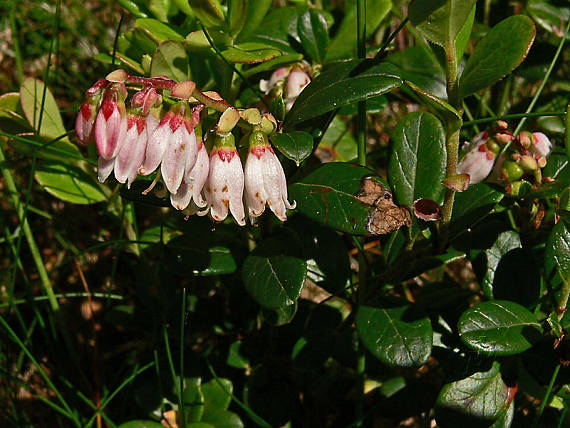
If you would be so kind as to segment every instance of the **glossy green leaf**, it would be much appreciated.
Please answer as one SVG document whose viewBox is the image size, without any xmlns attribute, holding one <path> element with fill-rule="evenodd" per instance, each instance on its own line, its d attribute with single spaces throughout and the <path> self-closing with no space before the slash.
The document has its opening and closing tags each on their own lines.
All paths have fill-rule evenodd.
<svg viewBox="0 0 570 428">
<path fill-rule="evenodd" d="M 329 68 L 312 81 L 299 96 L 285 120 L 284 126 L 287 131 L 292 130 L 299 124 L 305 121 L 341 107 L 381 95 L 398 87 L 402 84 L 402 80 L 395 74 L 394 67 L 383 64 L 378 65 L 372 60 L 355 60 L 337 64 Z"/>
<path fill-rule="evenodd" d="M 361 306 L 358 310 L 355 321 L 359 337 L 368 350 L 385 364 L 394 367 L 408 368 L 420 366 L 426 362 L 431 354 L 433 333 L 429 318 L 414 318 L 413 309 L 409 306 L 393 308 L 376 308 L 368 306 Z"/>
<path fill-rule="evenodd" d="M 479 304 L 469 309 L 462 314 L 458 323 L 458 329 L 461 340 L 468 346 L 478 352 L 489 355 L 511 355 L 520 353 L 532 347 L 540 338 L 542 329 L 534 314 L 522 306 L 513 302 L 496 300 Z"/>
<path fill-rule="evenodd" d="M 46 88 L 43 82 L 34 78 L 25 78 L 20 88 L 20 98 L 21 106 L 25 116 L 29 123 L 40 135 L 55 138 L 63 135 L 67 132 L 64 126 L 59 109 L 49 88 Z M 67 141 L 67 137 L 62 138 Z M 45 91 L 45 100 L 44 97 L 44 89 Z"/>
<path fill-rule="evenodd" d="M 247 70 L 243 71 L 244 77 L 249 77 L 262 72 L 273 70 L 282 66 L 302 60 L 303 57 L 302 54 L 285 54 L 264 62 L 254 67 L 252 67 Z"/>
<path fill-rule="evenodd" d="M 152 58 L 150 72 L 152 76 L 164 75 L 174 80 L 179 81 L 187 80 L 191 77 L 188 56 L 183 44 L 179 41 L 167 40 L 159 45 Z"/>
<path fill-rule="evenodd" d="M 191 422 L 187 424 L 187 427 L 190 428 L 217 428 L 213 425 L 205 422 Z"/>
<path fill-rule="evenodd" d="M 228 3 L 228 29 L 232 35 L 237 35 L 242 29 L 244 25 L 246 19 L 248 6 L 248 0 L 230 0 Z"/>
<path fill-rule="evenodd" d="M 242 351 L 243 341 L 237 340 L 230 345 L 228 355 L 226 361 L 228 366 L 239 369 L 249 369 L 250 365 L 249 359 L 245 356 L 244 356 Z"/>
<path fill-rule="evenodd" d="M 445 132 L 439 120 L 430 113 L 422 112 L 416 112 L 408 115 L 398 124 L 392 134 L 393 148 L 388 169 L 388 177 L 400 204 L 411 206 L 418 198 L 426 198 L 438 202 L 442 202 L 444 190 L 441 181 L 445 178 L 446 168 Z"/>
<path fill-rule="evenodd" d="M 283 155 L 292 160 L 298 165 L 312 153 L 313 145 L 313 139 L 310 134 L 302 131 L 295 131 L 290 133 L 285 133 L 275 134 L 270 137 L 271 141 Z"/>
<path fill-rule="evenodd" d="M 202 419 L 202 423 L 204 423 L 215 428 L 243 428 L 244 424 L 243 423 L 238 415 L 232 412 L 228 411 L 216 411 L 216 412 L 205 414 Z M 190 428 L 194 427 L 191 424 Z"/>
<path fill-rule="evenodd" d="M 289 197 L 297 201 L 297 210 L 308 217 L 332 228 L 345 232 L 357 234 L 367 234 L 368 212 L 370 207 L 361 203 L 354 195 L 360 190 L 361 178 L 374 172 L 370 170 L 354 164 L 336 162 L 323 165 L 299 181 L 289 186 Z"/>
<path fill-rule="evenodd" d="M 297 312 L 298 305 L 296 300 L 295 303 L 291 305 L 285 306 L 275 309 L 263 309 L 261 314 L 261 318 L 264 324 L 268 324 L 276 327 L 285 325 L 290 323 L 293 319 Z"/>
<path fill-rule="evenodd" d="M 283 237 L 275 237 L 266 240 L 245 259 L 242 270 L 242 277 L 246 289 L 256 302 L 267 309 L 276 309 L 293 304 L 300 295 L 307 275 L 307 266 L 305 261 L 299 256 L 289 240 Z"/>
<path fill-rule="evenodd" d="M 405 80 L 411 82 L 419 88 L 438 97 L 443 99 L 447 98 L 447 93 L 445 76 L 444 72 L 431 49 L 426 45 L 420 45 L 407 48 L 401 51 L 387 57 L 386 61 L 390 62 L 398 67 L 400 77 Z"/>
<path fill-rule="evenodd" d="M 225 59 L 233 63 L 255 64 L 270 60 L 281 55 L 281 51 L 271 46 L 264 44 L 253 42 L 247 42 L 237 45 L 231 46 L 221 52 Z"/>
<path fill-rule="evenodd" d="M 204 398 L 204 415 L 218 411 L 227 410 L 231 402 L 231 395 L 233 392 L 233 385 L 230 380 L 222 378 L 212 379 L 207 383 L 203 384 L 201 388 Z"/>
<path fill-rule="evenodd" d="M 456 109 L 449 104 L 445 99 L 438 97 L 420 88 L 413 83 L 406 80 L 405 84 L 418 94 L 427 105 L 432 107 L 436 112 L 436 114 L 439 114 L 444 122 L 448 119 L 455 119 L 460 117 L 460 116 Z"/>
<path fill-rule="evenodd" d="M 243 41 L 249 36 L 255 32 L 263 22 L 266 15 L 268 11 L 271 6 L 272 0 L 248 0 L 247 8 L 247 12 L 244 24 L 239 36 L 238 40 Z M 279 12 L 283 11 L 279 8 Z"/>
<path fill-rule="evenodd" d="M 299 17 L 297 28 L 298 33 L 301 40 L 301 45 L 309 57 L 318 63 L 323 63 L 329 41 L 327 23 L 325 18 L 322 13 L 315 9 L 310 9 Z"/>
<path fill-rule="evenodd" d="M 112 65 L 115 67 L 120 66 L 140 74 L 146 74 L 141 64 L 133 60 L 120 52 L 115 52 L 115 61 L 113 64 L 113 57 L 106 53 L 99 53 L 94 56 L 94 59 L 102 63 Z"/>
<path fill-rule="evenodd" d="M 357 159 L 357 143 L 349 129 L 343 120 L 338 117 L 335 117 L 330 124 L 322 138 L 317 150 L 320 157 L 327 160 L 342 161 L 346 162 Z"/>
<path fill-rule="evenodd" d="M 488 427 L 495 421 L 503 417 L 512 401 L 515 391 L 509 389 L 502 379 L 499 363 L 495 361 L 490 370 L 483 372 L 477 372 L 463 379 L 444 385 L 438 396 L 436 404 L 436 420 L 439 427 L 444 428 L 461 426 L 478 427 Z"/>
<path fill-rule="evenodd" d="M 167 25 L 155 19 L 149 18 L 140 18 L 135 21 L 135 28 L 137 28 L 144 31 L 152 38 L 158 43 L 163 42 L 167 40 L 174 40 L 183 41 L 184 37 L 180 34 Z"/>
<path fill-rule="evenodd" d="M 196 17 L 198 18 L 205 27 L 215 27 L 222 26 L 225 22 L 225 20 L 221 5 L 218 0 L 188 0 L 191 8 Z"/>
<path fill-rule="evenodd" d="M 570 231 L 568 225 L 565 220 L 560 220 L 553 228 L 546 243 L 545 258 L 545 266 L 547 277 L 551 282 L 556 283 L 560 281 L 566 282 L 570 282 Z"/>
<path fill-rule="evenodd" d="M 77 167 L 53 161 L 46 161 L 39 164 L 36 170 L 35 177 L 36 181 L 49 193 L 61 200 L 72 203 L 81 204 L 91 204 L 104 201 L 106 198 L 99 185 L 93 177 Z"/>
<path fill-rule="evenodd" d="M 165 22 L 168 20 L 168 16 L 169 10 L 171 6 L 171 0 L 149 0 L 146 2 L 148 8 L 155 17 L 160 21 Z"/>
<path fill-rule="evenodd" d="M 492 246 L 481 253 L 472 262 L 476 273 L 481 286 L 488 299 L 493 299 L 493 286 L 496 270 L 502 258 L 509 252 L 517 248 L 521 248 L 521 243 L 519 235 L 517 232 L 510 230 L 499 234 Z"/>
<path fill-rule="evenodd" d="M 355 58 L 357 55 L 357 13 L 356 2 L 353 2 L 351 7 L 346 12 L 339 28 L 331 42 L 327 52 L 326 61 L 329 62 L 346 58 Z M 366 38 L 371 37 L 390 10 L 392 6 L 392 0 L 366 0 Z"/>
<path fill-rule="evenodd" d="M 474 5 L 471 11 L 463 25 L 460 30 L 456 38 L 456 49 L 457 61 L 460 62 L 464 54 L 466 49 L 469 42 L 472 29 L 474 23 L 476 7 Z"/>
<path fill-rule="evenodd" d="M 185 387 L 182 393 L 182 400 L 185 410 L 185 414 L 187 422 L 200 422 L 204 411 L 204 395 L 201 388 L 201 378 L 191 378 L 189 379 L 185 379 Z"/>
<path fill-rule="evenodd" d="M 122 424 L 118 427 L 121 428 L 164 428 L 164 427 L 161 423 L 153 421 L 138 420 L 134 420 Z"/>
<path fill-rule="evenodd" d="M 469 228 L 483 220 L 502 199 L 504 195 L 486 184 L 482 183 L 478 183 L 469 187 L 466 191 L 455 194 L 455 200 L 450 229 L 451 229 L 450 236 L 454 237 L 459 235 Z"/>
<path fill-rule="evenodd" d="M 388 99 L 385 95 L 381 95 L 376 97 L 370 98 L 366 100 L 366 112 L 369 114 L 379 113 L 384 111 L 388 103 Z M 341 108 L 338 112 L 339 115 L 357 115 L 358 105 L 356 104 L 352 104 Z"/>
<path fill-rule="evenodd" d="M 430 41 L 436 44 L 444 47 L 451 42 L 456 40 L 457 37 L 469 16 L 477 0 L 416 0 L 410 5 L 409 12 L 410 20 L 420 34 Z"/>
<path fill-rule="evenodd" d="M 477 44 L 473 53 L 469 58 L 461 76 L 459 84 L 459 94 L 461 98 L 468 96 L 488 86 L 501 79 L 516 68 L 525 58 L 531 46 L 535 36 L 535 27 L 531 19 L 523 15 L 515 15 L 504 20 L 492 28 L 490 32 Z"/>
</svg>

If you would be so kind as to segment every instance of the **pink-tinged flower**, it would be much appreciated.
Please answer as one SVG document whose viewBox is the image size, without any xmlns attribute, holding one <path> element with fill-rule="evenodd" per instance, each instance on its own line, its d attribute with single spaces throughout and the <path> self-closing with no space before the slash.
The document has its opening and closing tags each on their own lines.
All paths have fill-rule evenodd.
<svg viewBox="0 0 570 428">
<path fill-rule="evenodd" d="M 191 118 L 191 111 L 187 103 L 181 102 L 174 106 L 163 118 L 158 126 L 149 139 L 144 162 L 139 171 L 143 176 L 152 173 L 162 163 L 161 172 L 166 186 L 171 193 L 175 194 L 180 186 L 185 170 L 189 165 L 193 166 L 196 160 L 198 148 L 193 122 Z"/>
<path fill-rule="evenodd" d="M 119 153 L 115 160 L 114 169 L 114 175 L 118 182 L 122 183 L 126 182 L 129 189 L 131 184 L 137 177 L 138 171 L 144 160 L 148 138 L 147 128 L 146 130 L 147 120 L 140 112 L 130 110 L 127 114 L 127 131 Z"/>
<path fill-rule="evenodd" d="M 488 176 L 492 169 L 495 159 L 495 155 L 487 146 L 487 139 L 485 133 L 479 133 L 474 139 L 466 148 L 467 152 L 459 162 L 457 170 L 458 174 L 469 174 L 470 179 L 468 184 L 473 184 L 481 182 Z"/>
<path fill-rule="evenodd" d="M 535 132 L 532 134 L 533 138 L 533 144 L 531 148 L 532 152 L 540 157 L 547 157 L 550 153 L 552 149 L 552 144 L 549 139 L 546 135 L 540 132 Z"/>
<path fill-rule="evenodd" d="M 94 141 L 94 124 L 101 101 L 104 89 L 107 84 L 106 79 L 100 79 L 90 88 L 86 92 L 85 99 L 80 108 L 75 125 L 76 134 L 79 140 L 84 144 L 88 144 Z"/>
<path fill-rule="evenodd" d="M 110 175 L 113 171 L 115 160 L 114 158 L 109 160 L 104 159 L 103 157 L 99 156 L 98 159 L 98 181 L 102 183 L 106 181 L 106 180 Z"/>
<path fill-rule="evenodd" d="M 289 75 L 287 79 L 287 84 L 285 93 L 286 97 L 285 96 L 286 109 L 290 110 L 297 98 L 304 89 L 310 82 L 311 80 L 307 73 L 303 71 L 299 70 L 293 70 Z"/>
<path fill-rule="evenodd" d="M 208 177 L 204 188 L 206 199 L 211 217 L 217 221 L 223 221 L 227 216 L 229 210 L 239 225 L 245 225 L 245 217 L 243 201 L 244 179 L 244 174 L 240 158 L 235 146 L 233 135 L 231 133 L 226 136 L 222 136 L 216 135 L 216 140 L 210 156 L 209 171 Z"/>
<path fill-rule="evenodd" d="M 269 81 L 261 79 L 260 82 L 260 90 L 266 94 L 269 94 L 274 87 L 280 82 L 284 81 L 290 72 L 290 67 L 281 67 L 273 72 L 269 80 Z"/>
<path fill-rule="evenodd" d="M 125 105 L 124 100 L 126 96 L 126 90 L 123 85 L 113 85 L 113 87 L 105 92 L 102 103 L 95 122 L 95 138 L 99 155 L 107 161 L 116 157 L 120 149 L 122 141 L 122 137 L 126 134 L 127 122 Z"/>
<path fill-rule="evenodd" d="M 286 178 L 282 167 L 278 159 L 264 134 L 260 132 L 254 132 L 250 138 L 250 145 L 249 152 L 245 166 L 245 197 L 248 208 L 248 214 L 252 222 L 264 212 L 266 203 L 280 220 L 286 221 L 286 209 L 293 209 L 297 206 L 294 201 L 291 205 L 288 201 L 288 196 Z"/>
</svg>

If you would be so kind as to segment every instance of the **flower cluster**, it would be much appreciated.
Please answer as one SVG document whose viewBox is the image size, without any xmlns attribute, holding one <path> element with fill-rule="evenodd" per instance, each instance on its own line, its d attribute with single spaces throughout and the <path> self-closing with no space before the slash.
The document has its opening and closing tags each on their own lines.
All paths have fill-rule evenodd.
<svg viewBox="0 0 570 428">
<path fill-rule="evenodd" d="M 529 133 L 525 131 L 516 136 L 509 130 L 506 123 L 498 120 L 497 126 L 491 130 L 482 132 L 476 135 L 472 142 L 465 144 L 463 148 L 465 153 L 458 165 L 458 174 L 469 174 L 469 183 L 474 184 L 487 179 L 505 185 L 508 192 L 514 195 L 521 196 L 521 186 L 526 188 L 533 185 L 539 185 L 543 180 L 541 169 L 546 165 L 547 158 L 552 149 L 552 145 L 547 136 L 540 132 Z"/>
<path fill-rule="evenodd" d="M 288 201 L 286 178 L 281 164 L 268 141 L 268 135 L 276 131 L 277 123 L 270 114 L 263 115 L 256 109 L 239 110 L 231 106 L 216 93 L 199 91 L 191 81 L 177 83 L 163 77 L 145 78 L 131 76 L 121 69 L 98 81 L 88 90 L 76 121 L 76 135 L 85 144 L 95 141 L 98 152 L 98 178 L 102 183 L 113 173 L 118 182 L 127 184 L 129 188 L 138 175 L 146 176 L 158 171 L 155 179 L 148 192 L 161 177 L 169 193 L 172 206 L 188 214 L 209 215 L 216 221 L 224 221 L 229 211 L 240 226 L 246 223 L 245 206 L 252 223 L 263 214 L 266 204 L 280 220 L 286 221 L 286 209 L 294 209 L 296 204 Z M 241 119 L 244 123 L 249 143 L 249 151 L 243 168 L 232 131 Z M 204 106 L 223 112 L 214 128 L 203 134 L 201 118 L 208 113 Z M 169 89 L 169 97 L 177 100 L 163 113 L 163 99 L 161 92 Z M 125 83 L 143 86 L 127 102 L 128 94 Z"/>
<path fill-rule="evenodd" d="M 299 66 L 295 67 L 284 67 L 280 68 L 273 73 L 268 81 L 262 79 L 260 82 L 260 89 L 266 94 L 271 94 L 271 97 L 282 96 L 284 100 L 286 110 L 289 111 L 297 98 L 304 89 L 311 81 L 309 75 Z"/>
</svg>

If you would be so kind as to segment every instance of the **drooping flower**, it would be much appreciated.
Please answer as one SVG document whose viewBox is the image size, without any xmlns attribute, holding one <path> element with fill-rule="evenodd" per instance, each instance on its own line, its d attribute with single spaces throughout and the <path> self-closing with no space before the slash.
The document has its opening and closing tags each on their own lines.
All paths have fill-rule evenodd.
<svg viewBox="0 0 570 428">
<path fill-rule="evenodd" d="M 107 85 L 107 81 L 104 79 L 99 79 L 93 86 L 86 91 L 85 99 L 80 108 L 75 124 L 76 135 L 83 144 L 88 144 L 94 141 L 94 126 L 98 111 L 102 98 L 104 89 Z"/>
<path fill-rule="evenodd" d="M 139 171 L 142 175 L 148 175 L 155 171 L 157 167 L 161 164 L 161 173 L 167 188 L 171 193 L 176 194 L 181 184 L 185 169 L 193 166 L 196 160 L 198 148 L 193 122 L 191 116 L 191 110 L 186 102 L 179 102 L 172 107 L 161 120 L 158 126 L 149 138 L 144 162 Z"/>
<path fill-rule="evenodd" d="M 533 144 L 531 147 L 532 152 L 540 157 L 548 157 L 552 149 L 552 144 L 549 139 L 546 135 L 540 132 L 535 132 L 532 134 L 533 138 Z"/>
<path fill-rule="evenodd" d="M 285 100 L 286 110 L 290 110 L 297 98 L 304 89 L 310 82 L 311 80 L 307 73 L 301 70 L 293 70 L 287 78 L 287 82 L 285 94 Z"/>
<path fill-rule="evenodd" d="M 146 126 L 147 120 L 139 109 L 130 109 L 127 113 L 127 130 L 118 155 L 115 159 L 114 168 L 114 175 L 118 182 L 123 183 L 127 182 L 128 189 L 138 175 L 138 171 L 144 159 L 148 137 Z"/>
<path fill-rule="evenodd" d="M 236 221 L 239 225 L 245 225 L 245 217 L 243 201 L 244 179 L 244 174 L 240 158 L 236 149 L 233 135 L 230 133 L 224 136 L 216 134 L 214 145 L 210 154 L 209 173 L 204 189 L 207 203 L 207 210 L 212 218 L 217 221 L 222 221 L 228 216 L 228 209 Z"/>
<path fill-rule="evenodd" d="M 489 148 L 487 144 L 490 141 L 486 132 L 483 132 L 476 135 L 471 143 L 464 145 L 465 154 L 458 164 L 457 171 L 460 174 L 469 174 L 469 184 L 475 184 L 484 180 L 492 170 L 495 159 L 495 153 L 491 150 Z"/>
<path fill-rule="evenodd" d="M 282 166 L 269 143 L 265 134 L 259 131 L 254 131 L 250 137 L 250 143 L 249 152 L 245 166 L 245 197 L 250 219 L 253 223 L 255 218 L 260 216 L 264 212 L 266 204 L 280 220 L 286 221 L 286 209 L 293 209 L 297 206 L 295 202 L 289 203 L 288 198 L 286 178 Z"/>
<path fill-rule="evenodd" d="M 106 90 L 95 123 L 95 139 L 99 155 L 106 160 L 110 160 L 116 157 L 120 149 L 121 143 L 127 129 L 127 125 L 126 110 L 125 106 L 126 90 L 124 84 L 114 84 L 111 88 Z"/>
</svg>

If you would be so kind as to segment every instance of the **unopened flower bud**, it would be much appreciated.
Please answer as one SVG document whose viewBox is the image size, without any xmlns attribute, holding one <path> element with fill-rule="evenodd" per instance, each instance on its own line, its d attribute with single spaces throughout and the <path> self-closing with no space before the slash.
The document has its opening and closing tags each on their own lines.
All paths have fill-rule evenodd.
<svg viewBox="0 0 570 428">
<path fill-rule="evenodd" d="M 254 131 L 249 140 L 250 144 L 249 151 L 245 166 L 245 196 L 248 209 L 248 214 L 252 222 L 264 212 L 266 203 L 280 220 L 286 221 L 286 209 L 295 209 L 296 202 L 289 203 L 288 198 L 286 178 L 282 166 L 269 143 L 265 134 L 259 131 Z"/>
<path fill-rule="evenodd" d="M 512 140 L 513 139 L 512 135 L 507 134 L 503 133 L 497 133 L 494 138 L 495 138 L 496 141 L 501 144 L 504 144 Z"/>
<path fill-rule="evenodd" d="M 519 161 L 519 164 L 523 170 L 528 171 L 535 171 L 538 169 L 538 165 L 536 161 L 533 156 L 527 155 L 522 155 Z"/>
<path fill-rule="evenodd" d="M 537 161 L 539 168 L 543 168 L 545 167 L 547 163 L 547 159 L 544 157 L 540 157 Z"/>
<path fill-rule="evenodd" d="M 216 135 L 210 158 L 208 179 L 204 188 L 205 194 L 211 217 L 217 221 L 223 221 L 227 216 L 229 210 L 239 225 L 245 225 L 245 215 L 243 203 L 244 177 L 243 169 L 240 158 L 235 146 L 235 140 L 231 133 L 224 136 Z"/>
<path fill-rule="evenodd" d="M 81 106 L 76 120 L 75 127 L 77 138 L 84 144 L 88 144 L 94 141 L 94 126 L 97 114 L 102 98 L 103 92 L 107 84 L 106 79 L 99 79 L 93 86 L 86 91 L 86 95 L 84 101 Z"/>
<path fill-rule="evenodd" d="M 500 150 L 500 147 L 494 139 L 489 139 L 486 145 L 489 150 L 495 154 L 498 154 Z"/>
<path fill-rule="evenodd" d="M 518 163 L 511 161 L 507 160 L 503 162 L 501 170 L 502 178 L 511 183 L 515 181 L 520 179 L 524 174 L 524 170 L 520 167 Z"/>
<path fill-rule="evenodd" d="M 527 149 L 531 147 L 534 139 L 532 134 L 530 132 L 524 131 L 520 133 L 519 139 L 520 143 L 523 148 Z"/>
<path fill-rule="evenodd" d="M 536 132 L 532 134 L 534 142 L 533 146 L 531 147 L 531 151 L 541 157 L 548 157 L 552 149 L 552 144 L 546 135 L 540 132 Z"/>
<path fill-rule="evenodd" d="M 489 174 L 493 166 L 495 158 L 495 154 L 486 147 L 486 139 L 481 137 L 475 139 L 468 147 L 467 152 L 458 164 L 457 172 L 460 174 L 469 174 L 470 179 L 469 184 L 474 184 L 483 181 Z"/>
<path fill-rule="evenodd" d="M 311 80 L 307 73 L 303 71 L 299 70 L 293 70 L 287 78 L 287 82 L 285 94 L 286 109 L 289 111 L 299 95 L 310 82 Z"/>
<path fill-rule="evenodd" d="M 99 154 L 102 158 L 109 160 L 116 157 L 120 149 L 121 143 L 127 128 L 126 111 L 124 99 L 124 85 L 120 84 L 115 84 L 109 89 L 105 91 L 102 103 L 95 122 L 95 138 Z"/>
<path fill-rule="evenodd" d="M 290 67 L 282 67 L 273 72 L 273 73 L 268 81 L 262 79 L 260 82 L 260 90 L 266 94 L 267 94 L 280 82 L 284 81 L 290 72 Z"/>
</svg>

